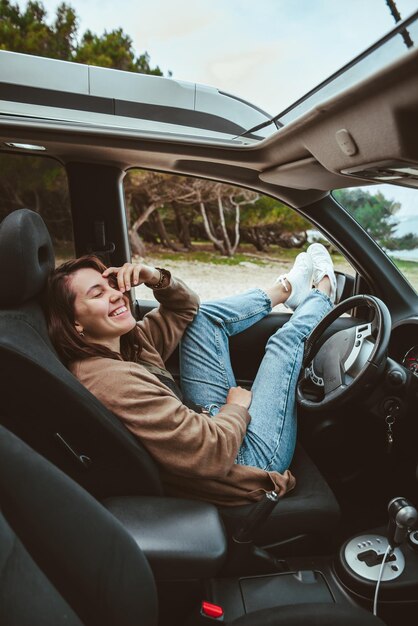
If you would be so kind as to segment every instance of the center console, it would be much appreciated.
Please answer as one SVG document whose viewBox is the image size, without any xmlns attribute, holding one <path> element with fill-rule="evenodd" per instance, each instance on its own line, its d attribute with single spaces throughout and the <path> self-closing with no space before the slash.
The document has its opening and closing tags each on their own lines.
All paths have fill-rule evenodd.
<svg viewBox="0 0 418 626">
<path fill-rule="evenodd" d="M 227 623 L 239 617 L 259 610 L 290 605 L 310 605 L 310 610 L 316 611 L 314 605 L 338 605 L 342 607 L 359 607 L 372 612 L 378 575 L 387 545 L 387 539 L 384 535 L 385 529 L 381 528 L 350 539 L 344 543 L 336 557 L 302 557 L 285 559 L 288 571 L 275 574 L 211 580 L 207 583 L 206 598 L 223 609 L 223 620 Z M 378 596 L 377 614 L 389 626 L 398 626 L 412 618 L 416 621 L 418 614 L 418 531 L 414 530 L 404 545 L 395 549 L 384 568 Z"/>
<path fill-rule="evenodd" d="M 188 586 L 184 596 L 189 597 L 191 578 L 197 581 L 195 600 L 200 607 L 189 622 L 190 626 L 216 621 L 229 623 L 236 619 L 262 610 L 277 609 L 278 614 L 294 609 L 301 612 L 304 604 L 307 611 L 356 611 L 359 607 L 371 612 L 379 575 L 382 568 L 378 600 L 378 614 L 388 626 L 396 626 L 412 616 L 415 620 L 418 615 L 418 531 L 411 527 L 416 525 L 416 517 L 409 515 L 407 503 L 401 498 L 395 499 L 388 529 L 377 528 L 348 539 L 341 547 L 337 556 L 290 557 L 283 561 L 268 559 L 259 551 L 260 562 L 271 567 L 267 574 L 238 576 L 224 575 L 228 547 L 230 560 L 231 552 L 216 507 L 205 503 L 167 498 L 128 497 L 108 499 L 104 504 L 123 524 L 146 554 L 158 583 L 169 582 L 169 588 L 173 591 L 173 583 L 181 581 Z M 241 540 L 246 538 L 255 518 L 260 519 L 261 506 L 240 534 Z M 235 540 L 235 550 L 244 556 L 247 543 Z"/>
<path fill-rule="evenodd" d="M 388 507 L 388 528 L 373 529 L 349 539 L 343 544 L 335 558 L 320 557 L 310 558 L 289 558 L 280 566 L 284 571 L 274 575 L 238 578 L 227 581 L 216 580 L 211 583 L 209 593 L 215 600 L 225 604 L 229 619 L 264 608 L 306 604 L 324 604 L 357 605 L 369 610 L 376 608 L 380 615 L 384 615 L 388 623 L 398 625 L 401 616 L 407 618 L 412 610 L 415 621 L 418 616 L 418 532 L 417 527 L 418 513 L 414 506 L 401 496 L 390 501 Z"/>
<path fill-rule="evenodd" d="M 364 604 L 370 603 L 373 599 L 383 559 L 387 550 L 388 540 L 383 527 L 348 540 L 341 548 L 335 563 L 336 573 L 344 588 L 358 601 Z M 378 596 L 380 604 L 398 603 L 402 602 L 411 603 L 418 602 L 418 530 L 413 530 L 403 544 L 395 549 L 386 559 L 386 564 L 382 571 L 381 582 Z"/>
</svg>

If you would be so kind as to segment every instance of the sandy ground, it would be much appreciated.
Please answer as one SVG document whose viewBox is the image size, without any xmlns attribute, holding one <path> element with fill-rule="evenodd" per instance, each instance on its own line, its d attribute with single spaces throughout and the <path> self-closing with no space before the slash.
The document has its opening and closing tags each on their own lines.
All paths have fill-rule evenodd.
<svg viewBox="0 0 418 626">
<path fill-rule="evenodd" d="M 246 261 L 234 266 L 220 265 L 208 263 L 202 263 L 195 261 L 171 261 L 164 261 L 164 267 L 183 280 L 198 293 L 202 301 L 217 299 L 229 295 L 239 293 L 251 288 L 268 286 L 272 284 L 279 275 L 290 269 L 292 263 L 280 262 L 273 262 L 260 265 Z M 152 291 L 143 285 L 136 289 L 137 297 L 141 299 L 154 299 Z M 336 266 L 338 270 L 353 274 L 352 268 L 347 264 L 341 264 Z M 162 262 L 147 259 L 148 263 L 159 266 Z"/>
</svg>

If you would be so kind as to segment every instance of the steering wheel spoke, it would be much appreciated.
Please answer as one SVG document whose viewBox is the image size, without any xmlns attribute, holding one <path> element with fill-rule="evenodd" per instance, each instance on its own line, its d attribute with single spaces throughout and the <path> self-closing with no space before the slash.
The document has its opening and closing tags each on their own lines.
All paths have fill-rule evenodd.
<svg viewBox="0 0 418 626">
<path fill-rule="evenodd" d="M 369 339 L 373 339 L 372 334 L 372 323 L 366 323 L 368 324 L 359 325 L 354 328 L 354 342 L 351 350 L 345 359 L 343 365 L 345 372 L 349 372 L 354 379 L 366 364 L 369 357 L 373 351 L 374 343 Z"/>
<path fill-rule="evenodd" d="M 375 296 L 362 295 L 350 298 L 342 302 L 325 317 L 312 332 L 306 341 L 304 362 L 305 372 L 297 387 L 297 397 L 300 405 L 312 410 L 328 408 L 355 396 L 372 380 L 385 358 L 391 330 L 391 317 L 386 305 Z M 357 307 L 366 307 L 373 310 L 374 316 L 372 322 L 365 322 L 335 333 L 322 344 L 321 339 L 328 327 L 345 312 Z M 312 390 L 307 383 L 308 379 L 319 392 L 322 386 L 321 399 L 313 399 Z"/>
</svg>

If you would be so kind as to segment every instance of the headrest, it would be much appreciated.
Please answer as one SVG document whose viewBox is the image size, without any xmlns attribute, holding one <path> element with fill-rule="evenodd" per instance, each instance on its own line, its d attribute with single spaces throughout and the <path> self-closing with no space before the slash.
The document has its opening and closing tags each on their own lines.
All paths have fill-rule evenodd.
<svg viewBox="0 0 418 626">
<path fill-rule="evenodd" d="M 41 293 L 49 274 L 55 266 L 54 252 L 50 236 L 43 220 L 37 213 L 27 209 L 19 209 L 9 214 L 0 224 L 0 306 L 10 307 L 22 304 Z"/>
</svg>

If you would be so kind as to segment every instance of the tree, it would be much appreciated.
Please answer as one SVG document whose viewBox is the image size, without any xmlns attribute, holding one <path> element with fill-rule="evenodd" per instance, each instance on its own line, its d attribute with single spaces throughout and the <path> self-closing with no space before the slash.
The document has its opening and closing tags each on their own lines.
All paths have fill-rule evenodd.
<svg viewBox="0 0 418 626">
<path fill-rule="evenodd" d="M 243 208 L 242 213 L 242 236 L 243 240 L 248 241 L 254 245 L 258 251 L 265 251 L 270 244 L 276 244 L 285 247 L 298 247 L 307 241 L 307 235 L 306 231 L 311 227 L 310 223 L 296 212 L 275 199 L 267 196 L 260 196 L 253 205 Z"/>
<path fill-rule="evenodd" d="M 106 32 L 100 37 L 88 30 L 84 34 L 76 50 L 72 60 L 86 64 L 117 69 L 127 71 L 157 75 L 161 76 L 162 73 L 158 66 L 152 70 L 149 63 L 149 56 L 146 52 L 138 57 L 136 57 L 132 46 L 132 39 L 124 33 L 122 29 L 118 29 L 110 32 Z"/>
<path fill-rule="evenodd" d="M 56 241 L 72 241 L 72 225 L 66 176 L 64 168 L 49 158 L 42 158 L 25 155 L 0 155 L 0 220 L 12 211 L 21 208 L 28 208 L 41 214 L 47 225 L 52 237 Z"/>
<path fill-rule="evenodd" d="M 196 212 L 200 216 L 205 236 L 222 255 L 234 256 L 240 240 L 240 213 L 242 204 L 249 205 L 259 197 L 254 192 L 211 181 L 181 176 L 138 171 L 127 176 L 125 187 L 125 194 L 132 226 L 130 234 L 131 241 L 137 249 L 143 250 L 143 244 L 138 242 L 139 230 L 144 234 L 147 220 L 152 222 L 160 242 L 166 247 L 178 251 L 178 247 L 172 240 L 164 222 L 164 217 L 174 214 L 172 221 L 175 225 L 177 237 L 186 250 L 191 248 L 189 222 L 196 218 Z"/>
<path fill-rule="evenodd" d="M 146 171 L 137 170 L 129 173 L 125 180 L 125 196 L 127 208 L 130 240 L 132 251 L 143 257 L 145 253 L 145 247 L 140 235 L 141 227 L 156 213 L 153 220 L 161 243 L 166 247 L 176 250 L 178 248 L 172 241 L 166 230 L 161 216 L 157 210 L 162 209 L 177 199 L 176 184 L 178 177 Z"/>
<path fill-rule="evenodd" d="M 76 62 L 80 62 L 143 73 L 163 75 L 158 67 L 151 68 L 149 55 L 145 52 L 136 57 L 131 38 L 120 29 L 99 36 L 88 31 L 82 35 L 78 44 L 78 18 L 72 7 L 63 2 L 57 7 L 54 19 L 49 24 L 45 8 L 41 2 L 33 1 L 27 3 L 26 8 L 21 10 L 18 5 L 8 0 L 0 0 L 0 49 Z M 71 216 L 69 212 L 67 182 L 63 168 L 55 162 L 45 158 L 9 156 L 5 155 L 0 158 L 0 214 L 2 218 L 12 210 L 24 206 L 39 212 L 46 221 L 54 238 L 64 240 L 72 240 Z"/>
<path fill-rule="evenodd" d="M 53 26 L 53 31 L 54 35 L 53 40 L 53 52 L 51 56 L 54 58 L 65 60 L 75 60 L 74 57 L 76 46 L 76 40 L 78 25 L 78 20 L 74 11 L 69 5 L 62 3 L 56 8 L 56 17 Z"/>
<path fill-rule="evenodd" d="M 74 10 L 68 5 L 63 3 L 57 8 L 55 21 L 50 26 L 46 21 L 46 12 L 41 2 L 28 2 L 25 10 L 21 12 L 17 4 L 13 4 L 8 0 L 0 0 L 0 49 L 66 60 L 73 60 L 78 25 L 78 21 Z"/>
<path fill-rule="evenodd" d="M 352 215 L 377 243 L 387 250 L 406 249 L 413 249 L 418 247 L 418 237 L 411 232 L 401 237 L 395 235 L 399 223 L 394 217 L 401 207 L 401 204 L 385 197 L 380 191 L 375 194 L 359 188 L 351 190 L 344 189 L 333 192 L 336 198 Z"/>
<path fill-rule="evenodd" d="M 144 255 L 144 244 L 138 240 L 140 236 L 145 240 L 156 242 L 174 250 L 178 249 L 170 234 L 174 234 L 185 250 L 192 247 L 190 233 L 208 240 L 223 256 L 234 256 L 241 239 L 250 242 L 260 251 L 264 251 L 268 245 L 274 243 L 286 247 L 298 247 L 307 241 L 307 231 L 311 226 L 309 222 L 294 211 L 276 200 L 265 196 L 261 197 L 253 191 L 203 179 L 141 171 L 129 173 L 125 180 L 126 197 L 131 223 L 131 243 L 136 250 L 141 249 L 140 255 Z M 151 223 L 152 231 L 148 230 Z"/>
<path fill-rule="evenodd" d="M 64 2 L 57 7 L 55 18 L 52 24 L 48 24 L 46 11 L 41 1 L 29 1 L 25 10 L 21 11 L 18 5 L 6 0 L 0 0 L 0 49 L 24 53 L 134 72 L 158 75 L 163 75 L 158 66 L 151 68 L 150 63 L 150 58 L 147 52 L 135 57 L 132 39 L 119 28 L 110 32 L 105 32 L 100 36 L 88 30 L 79 39 L 78 26 L 78 18 L 72 7 Z"/>
<path fill-rule="evenodd" d="M 235 254 L 240 240 L 240 229 L 241 207 L 255 202 L 259 198 L 258 194 L 250 190 L 243 189 L 220 183 L 214 183 L 204 180 L 199 181 L 192 179 L 196 197 L 201 213 L 205 230 L 208 237 L 214 245 L 223 255 L 231 257 Z M 214 221 L 209 219 L 209 211 L 217 212 L 218 234 L 214 226 Z M 231 228 L 232 232 L 231 237 L 228 231 L 227 222 L 229 216 L 232 216 L 233 223 Z"/>
</svg>

